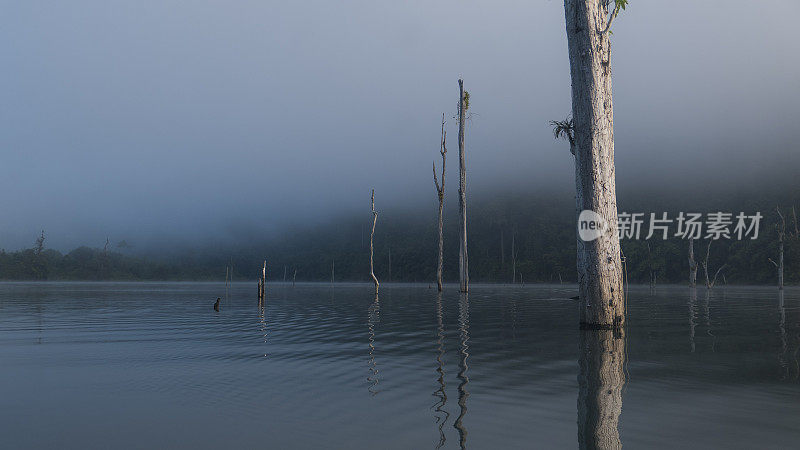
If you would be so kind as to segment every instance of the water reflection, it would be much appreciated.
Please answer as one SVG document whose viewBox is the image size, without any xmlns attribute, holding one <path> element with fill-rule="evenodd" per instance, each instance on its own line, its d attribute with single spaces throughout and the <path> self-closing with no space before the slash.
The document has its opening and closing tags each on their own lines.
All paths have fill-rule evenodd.
<svg viewBox="0 0 800 450">
<path fill-rule="evenodd" d="M 578 440 L 580 449 L 618 449 L 622 447 L 619 435 L 618 423 L 622 407 L 622 389 L 625 383 L 624 369 L 625 355 L 625 347 L 624 330 L 582 330 L 580 334 L 578 418 Z"/>
<path fill-rule="evenodd" d="M 459 435 L 459 442 L 462 449 L 466 449 L 467 430 L 463 423 L 463 419 L 467 412 L 467 401 L 469 394 L 467 387 L 469 380 L 467 373 L 469 368 L 467 362 L 469 355 L 468 351 L 469 347 L 468 343 L 469 337 L 469 301 L 468 294 L 462 294 L 459 303 L 459 316 L 458 320 L 460 333 L 460 356 L 458 377 L 460 381 L 458 388 L 458 403 L 460 410 L 459 414 L 455 421 L 454 426 L 458 431 Z"/>
<path fill-rule="evenodd" d="M 266 322 L 265 311 L 265 307 L 263 303 L 259 299 L 258 314 L 261 333 L 263 340 L 265 350 L 266 348 L 268 334 Z M 264 353 L 264 357 L 268 357 L 267 353 Z"/>
<path fill-rule="evenodd" d="M 710 310 L 710 303 L 711 291 L 709 288 L 706 292 L 705 299 L 704 311 L 705 319 L 705 324 L 707 329 L 707 333 L 712 339 L 711 351 L 714 352 L 716 351 L 716 343 L 717 339 L 716 335 L 712 331 L 711 327 Z"/>
<path fill-rule="evenodd" d="M 369 360 L 368 364 L 369 368 L 369 373 L 367 380 L 369 383 L 368 390 L 373 397 L 379 392 L 376 387 L 379 381 L 377 365 L 375 359 L 375 328 L 380 320 L 380 304 L 378 295 L 376 294 L 374 301 L 368 309 L 368 320 Z"/>
<path fill-rule="evenodd" d="M 693 287 L 690 287 L 689 300 L 688 304 L 689 306 L 689 310 L 690 342 L 691 352 L 694 353 L 696 349 L 695 340 L 695 330 L 697 323 L 696 321 L 697 317 L 697 289 Z"/>
<path fill-rule="evenodd" d="M 433 394 L 438 400 L 433 406 L 435 414 L 435 420 L 438 425 L 439 439 L 436 449 L 441 448 L 447 440 L 444 431 L 444 426 L 450 415 L 445 409 L 447 401 L 445 377 L 443 357 L 445 352 L 444 347 L 444 333 L 442 303 L 442 295 L 440 292 L 437 296 L 436 306 L 437 328 L 437 367 L 436 371 L 438 375 L 437 380 L 439 387 Z"/>
</svg>

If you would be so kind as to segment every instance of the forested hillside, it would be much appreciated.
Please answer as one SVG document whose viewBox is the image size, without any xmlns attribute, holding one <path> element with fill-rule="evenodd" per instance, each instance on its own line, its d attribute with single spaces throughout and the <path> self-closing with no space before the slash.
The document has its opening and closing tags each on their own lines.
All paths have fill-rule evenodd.
<svg viewBox="0 0 800 450">
<path fill-rule="evenodd" d="M 191 248 L 178 247 L 160 251 L 134 252 L 111 245 L 109 249 L 81 247 L 64 254 L 43 246 L 12 252 L 0 251 L 0 278 L 7 280 L 225 280 L 226 265 L 233 261 L 234 280 L 255 279 L 264 257 L 269 261 L 269 280 L 291 279 L 296 268 L 298 281 L 330 281 L 333 268 L 336 281 L 367 281 L 370 215 L 366 209 L 362 217 L 337 219 L 325 224 L 287 231 L 274 240 L 211 248 L 199 244 Z M 471 279 L 477 282 L 574 282 L 576 249 L 573 199 L 566 193 L 558 195 L 508 195 L 475 199 L 469 210 L 469 246 Z M 701 201 L 691 196 L 662 197 L 641 193 L 621 196 L 619 211 L 667 214 L 674 219 L 680 211 L 705 213 L 720 211 L 732 213 L 762 214 L 758 240 L 719 239 L 711 245 L 709 263 L 711 277 L 723 265 L 718 282 L 772 284 L 776 282 L 776 271 L 769 259 L 777 260 L 776 205 L 780 204 L 787 221 L 786 260 L 786 283 L 800 284 L 800 241 L 792 235 L 795 229 L 791 206 L 798 196 L 778 194 L 749 194 L 708 197 Z M 380 211 L 375 237 L 375 271 L 381 281 L 435 283 L 436 257 L 436 213 L 434 205 L 430 210 Z M 640 240 L 623 239 L 622 246 L 630 282 L 648 283 L 654 273 L 658 283 L 686 283 L 688 275 L 688 240 L 677 237 L 644 239 L 648 233 L 646 219 Z M 446 203 L 444 277 L 447 282 L 457 281 L 457 239 L 455 199 L 448 198 Z M 705 282 L 702 263 L 705 258 L 708 240 L 695 241 L 695 256 L 700 266 L 698 285 Z M 688 201 L 692 208 L 681 208 L 681 204 Z"/>
</svg>

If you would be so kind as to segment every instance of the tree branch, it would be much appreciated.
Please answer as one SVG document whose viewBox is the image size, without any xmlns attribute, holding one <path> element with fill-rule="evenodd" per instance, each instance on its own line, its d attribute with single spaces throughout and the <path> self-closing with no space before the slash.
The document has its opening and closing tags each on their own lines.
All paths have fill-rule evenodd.
<svg viewBox="0 0 800 450">
<path fill-rule="evenodd" d="M 440 187 L 438 181 L 435 164 L 435 160 L 433 163 L 433 177 L 435 185 L 435 187 L 437 191 L 437 194 L 440 190 Z"/>
<path fill-rule="evenodd" d="M 611 16 L 608 20 L 605 28 L 602 32 L 603 35 L 607 34 L 609 31 L 613 22 L 617 16 L 619 12 L 620 8 L 620 4 L 618 3 L 617 2 Z"/>
</svg>

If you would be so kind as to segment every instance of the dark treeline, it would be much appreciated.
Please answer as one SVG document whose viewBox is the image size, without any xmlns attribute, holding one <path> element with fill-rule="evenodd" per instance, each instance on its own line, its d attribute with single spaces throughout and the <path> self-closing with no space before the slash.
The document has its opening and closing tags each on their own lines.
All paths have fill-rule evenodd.
<svg viewBox="0 0 800 450">
<path fill-rule="evenodd" d="M 65 254 L 33 243 L 33 248 L 12 252 L 0 251 L 0 279 L 11 280 L 224 280 L 227 265 L 233 262 L 235 280 L 256 280 L 264 258 L 268 260 L 268 281 L 291 280 L 296 269 L 298 281 L 331 281 L 333 266 L 335 281 L 369 281 L 369 238 L 371 214 L 367 208 L 363 217 L 337 220 L 321 225 L 288 231 L 271 242 L 257 242 L 224 247 L 172 248 L 159 253 L 135 254 L 127 250 L 80 247 Z M 576 282 L 574 201 L 569 194 L 523 195 L 476 199 L 469 211 L 470 273 L 475 282 Z M 800 196 L 782 193 L 710 196 L 701 202 L 692 196 L 661 197 L 639 193 L 631 196 L 621 195 L 619 212 L 668 213 L 673 220 L 679 211 L 704 213 L 717 211 L 752 214 L 758 211 L 763 215 L 758 240 L 719 239 L 712 244 L 709 263 L 710 277 L 724 264 L 718 283 L 745 284 L 775 284 L 777 278 L 776 269 L 768 260 L 777 258 L 776 205 L 782 205 L 788 229 L 794 229 L 791 207 Z M 381 211 L 375 236 L 375 272 L 381 282 L 418 282 L 435 284 L 437 251 L 436 209 L 434 204 L 427 215 L 417 211 Z M 641 240 L 623 239 L 622 244 L 629 282 L 648 283 L 654 273 L 658 283 L 686 283 L 688 278 L 688 241 L 678 238 L 645 240 L 649 220 L 644 221 Z M 444 278 L 447 283 L 458 281 L 457 210 L 453 203 L 446 203 L 444 261 Z M 786 283 L 800 284 L 800 242 L 795 238 L 786 240 Z M 698 286 L 706 282 L 702 267 L 708 240 L 695 241 L 695 257 L 699 265 Z M 673 223 L 670 234 L 676 230 Z"/>
</svg>

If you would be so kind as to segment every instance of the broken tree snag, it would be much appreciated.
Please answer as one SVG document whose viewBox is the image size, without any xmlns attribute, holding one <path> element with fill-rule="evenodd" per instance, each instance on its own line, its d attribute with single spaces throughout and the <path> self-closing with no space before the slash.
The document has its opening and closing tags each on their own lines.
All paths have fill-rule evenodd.
<svg viewBox="0 0 800 450">
<path fill-rule="evenodd" d="M 265 297 L 266 272 L 266 266 L 267 262 L 264 260 L 261 277 L 258 282 L 258 294 L 259 304 L 261 304 Z"/>
<path fill-rule="evenodd" d="M 371 198 L 371 210 L 373 217 L 373 222 L 370 237 L 370 275 L 374 283 L 376 295 L 377 295 L 379 287 L 379 283 L 374 273 L 374 266 L 373 261 L 374 249 L 373 242 L 376 224 L 378 214 L 374 206 L 374 189 L 372 189 Z"/>
<path fill-rule="evenodd" d="M 294 287 L 295 286 L 297 270 L 296 267 L 294 270 L 292 282 L 292 286 Z"/>
<path fill-rule="evenodd" d="M 688 255 L 689 269 L 689 287 L 696 287 L 696 282 L 698 266 L 695 260 L 694 255 L 693 242 L 693 238 L 689 238 L 689 251 Z"/>
<path fill-rule="evenodd" d="M 706 257 L 702 264 L 703 264 L 704 272 L 706 280 L 706 286 L 709 290 L 713 288 L 720 273 L 726 266 L 726 264 L 724 264 L 718 268 L 712 280 L 709 277 L 709 271 L 708 266 L 710 254 L 710 247 L 713 240 L 709 240 L 709 244 L 708 242 Z"/>
<path fill-rule="evenodd" d="M 615 179 L 613 111 L 610 53 L 610 33 L 603 32 L 607 27 L 608 1 L 564 0 L 572 90 L 572 130 L 574 142 L 576 185 L 576 221 L 582 210 L 590 210 L 601 217 L 606 226 L 598 238 L 590 241 L 577 240 L 577 268 L 580 299 L 580 323 L 583 328 L 618 327 L 624 325 L 625 315 L 623 292 L 623 274 L 617 226 L 617 209 Z"/>
<path fill-rule="evenodd" d="M 580 338 L 578 416 L 578 437 L 580 449 L 622 449 L 618 426 L 622 407 L 622 392 L 625 381 L 624 369 L 625 357 L 625 348 L 624 329 L 613 330 L 582 330 Z"/>
<path fill-rule="evenodd" d="M 443 112 L 442 117 L 441 133 L 440 152 L 442 159 L 441 186 L 439 183 L 434 160 L 433 167 L 433 176 L 439 204 L 438 209 L 438 252 L 437 275 L 437 284 L 439 293 L 443 290 L 442 276 L 443 268 L 443 207 L 445 179 L 446 151 L 446 143 L 445 116 Z"/>
<path fill-rule="evenodd" d="M 459 169 L 459 211 L 460 216 L 459 233 L 459 268 L 460 292 L 468 292 L 469 277 L 467 243 L 467 224 L 466 201 L 466 178 L 465 155 L 465 116 L 469 103 L 469 95 L 464 89 L 463 84 L 463 80 L 459 78 L 458 129 Z"/>
</svg>

